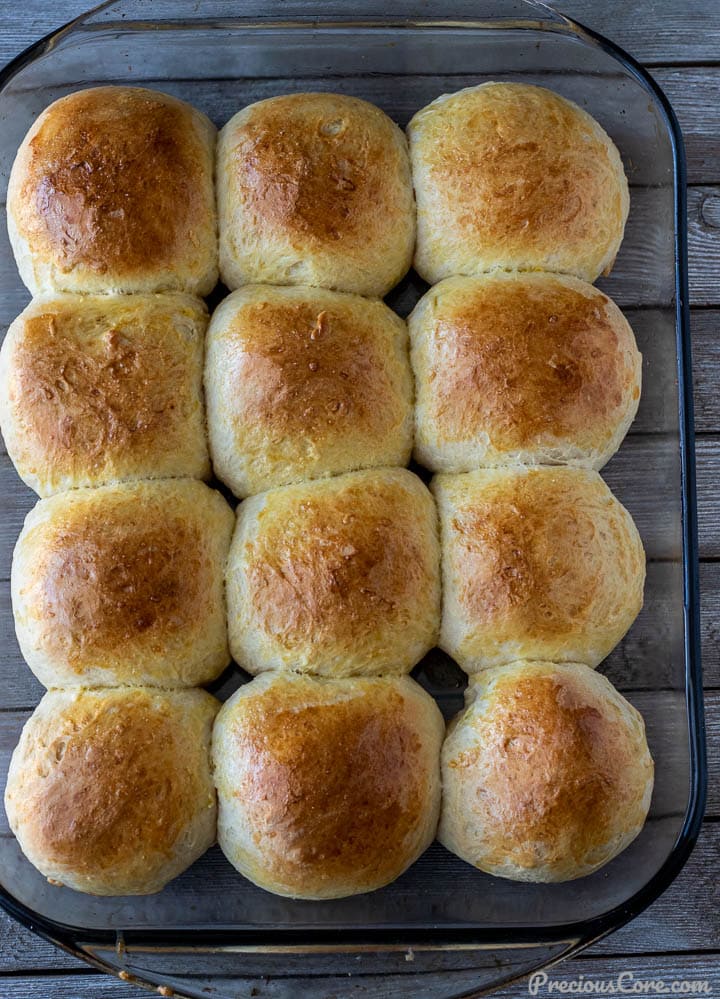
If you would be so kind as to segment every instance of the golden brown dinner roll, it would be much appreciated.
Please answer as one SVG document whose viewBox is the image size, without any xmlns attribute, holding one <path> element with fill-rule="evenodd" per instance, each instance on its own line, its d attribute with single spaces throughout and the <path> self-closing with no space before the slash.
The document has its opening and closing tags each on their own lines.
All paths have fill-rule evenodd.
<svg viewBox="0 0 720 999">
<path fill-rule="evenodd" d="M 624 636 L 642 607 L 645 572 L 644 548 L 632 519 L 595 471 L 571 468 L 513 469 L 488 469 L 460 475 L 437 475 L 432 484 L 440 515 L 443 568 L 443 606 L 440 645 L 467 673 L 524 658 L 598 665 Z"/>
<path fill-rule="evenodd" d="M 213 733 L 213 766 L 218 795 L 218 841 L 229 861 L 250 881 L 276 894 L 309 899 L 337 898 L 374 890 L 396 879 L 429 846 L 435 835 L 440 800 L 439 757 L 444 730 L 442 715 L 432 698 L 409 677 L 333 680 L 274 673 L 265 675 L 240 688 L 221 709 Z"/>
<path fill-rule="evenodd" d="M 25 726 L 11 761 L 5 795 L 5 806 L 11 828 L 29 861 L 52 882 L 95 895 L 142 895 L 157 892 L 187 868 L 214 843 L 216 832 L 216 799 L 210 767 L 210 736 L 219 702 L 202 690 L 168 691 L 139 688 L 54 690 L 47 692 Z"/>
<path fill-rule="evenodd" d="M 0 350 L 0 421 L 8 452 L 23 480 L 42 496 L 69 489 L 131 479 L 182 476 L 206 478 L 210 472 L 205 434 L 202 389 L 203 341 L 208 316 L 202 302 L 184 294 L 120 296 L 47 296 L 34 300 L 12 324 Z"/>
<path fill-rule="evenodd" d="M 332 479 L 281 488 L 249 498 L 240 507 L 228 563 L 227 588 L 230 647 L 235 660 L 251 673 L 279 669 L 335 676 L 407 673 L 436 643 L 440 601 L 439 556 L 435 508 L 430 493 L 418 478 L 404 468 L 352 472 Z"/>
<path fill-rule="evenodd" d="M 380 298 L 400 280 L 410 267 L 415 233 L 414 203 L 406 141 L 400 129 L 378 108 L 357 98 L 325 93 L 277 96 L 248 106 L 233 117 L 219 133 L 217 183 L 220 236 L 220 268 L 223 281 L 231 289 L 250 283 L 316 285 Z"/>
<path fill-rule="evenodd" d="M 629 208 L 628 187 L 619 153 L 610 138 L 595 120 L 575 104 L 546 89 L 519 83 L 487 83 L 438 98 L 415 115 L 408 127 L 418 225 L 414 267 L 431 284 L 454 274 L 474 274 L 495 269 L 556 271 L 572 274 L 589 282 L 610 271 L 621 242 Z"/>
<path fill-rule="evenodd" d="M 648 812 L 653 786 L 653 763 L 647 745 L 642 717 L 602 675 L 581 664 L 518 661 L 472 678 L 466 694 L 466 709 L 451 722 L 442 752 L 443 803 L 438 838 L 452 852 L 485 872 L 519 881 L 560 882 L 587 875 L 618 855 L 639 834 Z"/>
<path fill-rule="evenodd" d="M 213 315 L 208 334 L 205 375 L 209 431 L 215 474 L 240 497 L 294 482 L 362 468 L 407 464 L 412 448 L 412 379 L 408 359 L 407 332 L 404 322 L 381 302 L 315 288 L 274 288 L 267 286 L 247 286 L 228 297 Z"/>
<path fill-rule="evenodd" d="M 106 86 L 79 91 L 54 102 L 35 121 L 20 147 L 12 169 L 8 190 L 8 230 L 21 278 L 33 294 L 50 291 L 101 292 L 144 292 L 176 290 L 200 295 L 209 294 L 217 280 L 217 243 L 213 180 L 215 128 L 206 116 L 174 97 L 147 89 Z"/>
<path fill-rule="evenodd" d="M 595 288 L 572 277 L 542 273 L 495 273 L 487 276 L 449 278 L 432 288 L 419 302 L 410 317 L 411 357 L 416 383 L 416 423 L 415 456 L 420 463 L 435 471 L 461 472 L 482 466 L 564 464 L 600 467 L 616 452 L 636 413 L 640 396 L 641 360 L 631 328 L 615 304 Z"/>
<path fill-rule="evenodd" d="M 35 675 L 46 687 L 130 684 L 168 686 L 191 686 L 212 680 L 229 664 L 223 577 L 235 517 L 222 496 L 202 483 L 190 480 L 168 480 L 108 486 L 65 493 L 40 501 L 28 515 L 14 552 L 11 587 L 16 630 L 21 651 Z"/>
</svg>

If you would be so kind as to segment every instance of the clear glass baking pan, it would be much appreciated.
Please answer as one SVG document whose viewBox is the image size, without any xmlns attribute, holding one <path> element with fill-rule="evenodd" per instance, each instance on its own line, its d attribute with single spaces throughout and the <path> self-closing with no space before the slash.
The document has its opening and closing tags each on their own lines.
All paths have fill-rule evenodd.
<svg viewBox="0 0 720 999">
<path fill-rule="evenodd" d="M 650 76 L 615 46 L 537 3 L 521 0 L 426 2 L 307 3 L 302 0 L 251 0 L 235 3 L 129 2 L 107 3 L 21 54 L 0 76 L 0 197 L 3 201 L 14 152 L 36 115 L 54 99 L 78 88 L 113 82 L 152 86 L 189 100 L 221 125 L 240 107 L 263 97 L 294 91 L 331 90 L 369 98 L 403 126 L 416 110 L 442 93 L 495 78 L 542 83 L 571 98 L 599 119 L 621 149 L 631 187 L 631 210 L 626 237 L 611 277 L 599 283 L 627 311 L 644 357 L 644 394 L 631 434 L 603 474 L 637 520 L 649 557 L 645 608 L 632 630 L 602 668 L 644 715 L 656 767 L 656 788 L 646 828 L 627 851 L 594 876 L 562 885 L 522 885 L 492 878 L 474 870 L 436 845 L 396 883 L 374 894 L 328 902 L 293 901 L 266 894 L 236 874 L 215 848 L 158 896 L 95 899 L 49 885 L 23 858 L 0 813 L 0 901 L 17 919 L 101 968 L 196 999 L 231 999 L 252 994 L 293 997 L 362 996 L 474 996 L 579 949 L 634 917 L 666 887 L 687 859 L 702 817 L 705 777 L 699 649 L 690 348 L 687 304 L 685 178 L 682 140 L 673 112 Z M 8 580 L 14 541 L 34 500 L 0 454 L 0 785 L 21 726 L 41 694 L 15 643 Z M 461 706 L 462 676 L 436 652 L 416 670 L 449 715 Z M 27 302 L 2 225 L 0 236 L 0 322 L 4 330 Z M 388 299 L 404 315 L 424 289 L 412 273 Z M 216 687 L 222 698 L 243 680 L 234 666 Z"/>
</svg>

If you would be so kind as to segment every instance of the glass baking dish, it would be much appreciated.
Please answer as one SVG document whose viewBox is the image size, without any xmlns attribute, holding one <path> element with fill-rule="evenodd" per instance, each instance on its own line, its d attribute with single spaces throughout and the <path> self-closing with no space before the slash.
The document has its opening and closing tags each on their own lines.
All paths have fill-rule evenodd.
<svg viewBox="0 0 720 999">
<path fill-rule="evenodd" d="M 356 994 L 441 997 L 476 995 L 576 951 L 632 918 L 655 898 L 683 866 L 697 834 L 704 804 L 705 772 L 699 644 L 691 372 L 687 302 L 685 180 L 682 139 L 673 112 L 650 76 L 612 44 L 532 0 L 363 3 L 361 16 L 341 0 L 326 0 L 312 9 L 304 0 L 247 0 L 241 3 L 108 2 L 27 50 L 0 76 L 0 197 L 4 200 L 13 153 L 36 115 L 54 99 L 80 87 L 117 82 L 151 86 L 189 100 L 221 125 L 241 106 L 273 94 L 329 89 L 373 100 L 403 126 L 418 108 L 442 93 L 495 78 L 541 83 L 577 101 L 600 121 L 620 147 L 632 190 L 628 231 L 612 275 L 599 283 L 626 310 L 644 357 L 644 390 L 638 418 L 619 453 L 603 474 L 636 519 L 648 554 L 646 606 L 629 635 L 601 668 L 643 713 L 656 766 L 656 785 L 649 820 L 629 850 L 591 877 L 561 885 L 526 885 L 497 880 L 474 870 L 436 844 L 399 881 L 373 894 L 332 902 L 293 901 L 264 893 L 235 873 L 216 847 L 159 895 L 142 898 L 92 898 L 50 885 L 25 861 L 0 814 L 0 903 L 22 922 L 97 966 L 150 986 L 165 986 L 183 997 L 229 999 L 250 994 L 300 997 Z M 0 669 L 0 783 L 23 723 L 42 693 L 15 645 L 8 581 L 13 541 L 36 497 L 22 485 L 3 450 L 0 460 L 0 618 L 4 652 Z M 415 672 L 449 716 L 461 706 L 463 679 L 456 667 L 436 651 Z M 17 274 L 3 225 L 0 235 L 0 321 L 4 331 L 29 298 Z M 412 272 L 388 299 L 404 315 L 426 287 Z M 214 689 L 223 698 L 243 680 L 233 666 Z"/>
</svg>

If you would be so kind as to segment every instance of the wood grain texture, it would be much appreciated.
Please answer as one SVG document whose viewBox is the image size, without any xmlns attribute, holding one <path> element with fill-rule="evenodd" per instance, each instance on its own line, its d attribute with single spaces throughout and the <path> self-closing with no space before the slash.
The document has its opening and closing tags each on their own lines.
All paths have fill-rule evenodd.
<svg viewBox="0 0 720 999">
<path fill-rule="evenodd" d="M 550 5 L 590 28 L 605 34 L 647 65 L 717 62 L 717 39 L 720 34 L 720 6 L 706 0 L 647 0 L 640 5 L 618 0 L 550 0 Z M 31 2 L 3 4 L 3 31 L 0 35 L 0 61 L 5 62 L 43 35 L 84 12 L 92 5 L 85 0 L 64 0 L 63 5 L 51 4 L 46 0 L 31 0 Z M 347 15 L 347 0 L 318 0 L 313 5 L 304 0 L 282 0 L 282 10 L 284 17 L 308 16 L 308 11 L 322 11 L 324 16 Z M 203 4 L 216 16 L 231 16 L 241 11 L 256 17 L 268 16 L 268 4 L 262 0 L 213 0 L 212 4 Z M 447 15 L 477 12 L 477 5 L 467 0 L 448 0 L 438 6 Z M 386 0 L 365 0 L 353 13 L 366 12 L 380 17 L 393 12 Z M 431 16 L 434 7 L 425 0 L 419 0 L 412 5 L 418 17 Z M 131 7 L 147 16 L 150 4 L 145 0 L 144 6 L 136 0 Z"/>
<path fill-rule="evenodd" d="M 698 310 L 691 312 L 691 333 L 693 357 L 693 373 L 696 433 L 716 433 L 720 427 L 720 311 L 714 309 Z"/>
<path fill-rule="evenodd" d="M 713 67 L 660 68 L 652 70 L 652 75 L 667 96 L 678 118 L 684 137 L 687 161 L 688 179 L 689 184 L 720 184 L 720 104 L 716 98 L 720 84 L 720 69 Z"/>
<path fill-rule="evenodd" d="M 347 974 L 307 978 L 282 976 L 271 978 L 235 980 L 232 995 L 257 999 L 336 999 L 340 996 L 351 996 L 366 999 L 435 999 L 439 996 L 456 995 L 473 987 L 473 974 L 467 970 L 452 973 L 428 974 L 409 983 L 409 973 L 348 981 Z M 650 980 L 670 983 L 674 981 L 708 982 L 708 995 L 717 995 L 720 984 L 720 964 L 714 956 L 667 956 L 629 955 L 620 960 L 586 954 L 547 972 L 549 980 L 565 983 L 577 982 L 581 975 L 585 980 L 616 981 L 620 973 L 624 973 L 626 985 Z M 15 991 L 9 994 L 26 999 L 142 999 L 148 993 L 129 985 L 93 975 L 75 976 L 52 976 L 19 977 L 6 980 Z M 525 983 L 517 983 L 493 993 L 500 999 L 515 999 L 528 993 Z M 549 994 L 542 989 L 537 995 Z"/>
</svg>

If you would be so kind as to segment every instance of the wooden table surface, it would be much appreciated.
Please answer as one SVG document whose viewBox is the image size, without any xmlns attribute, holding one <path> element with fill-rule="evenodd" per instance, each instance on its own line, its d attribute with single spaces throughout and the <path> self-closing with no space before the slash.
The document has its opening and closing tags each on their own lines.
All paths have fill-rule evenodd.
<svg viewBox="0 0 720 999">
<path fill-rule="evenodd" d="M 648 67 L 675 107 L 684 133 L 688 157 L 689 242 L 697 445 L 702 603 L 702 637 L 710 780 L 707 815 L 695 850 L 682 874 L 658 901 L 631 923 L 552 973 L 553 977 L 568 983 L 582 975 L 587 979 L 613 979 L 626 970 L 643 979 L 707 979 L 714 995 L 720 996 L 720 690 L 720 428 L 720 1 L 706 0 L 557 0 L 554 6 L 610 37 Z M 139 999 L 148 993 L 99 974 L 38 938 L 0 911 L 0 999 L 83 999 Z M 5 63 L 32 42 L 85 9 L 88 0 L 0 0 L 0 65 Z M 499 996 L 527 995 L 524 983 L 500 992 Z M 228 0 L 228 14 L 240 5 Z"/>
</svg>

